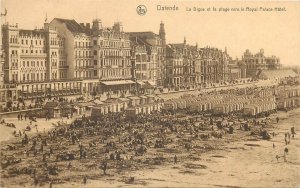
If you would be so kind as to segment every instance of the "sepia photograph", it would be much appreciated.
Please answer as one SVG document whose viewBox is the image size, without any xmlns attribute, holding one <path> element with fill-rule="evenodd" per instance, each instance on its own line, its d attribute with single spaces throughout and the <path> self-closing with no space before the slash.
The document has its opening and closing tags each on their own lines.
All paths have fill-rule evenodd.
<svg viewBox="0 0 300 188">
<path fill-rule="evenodd" d="M 39 187 L 45 188 L 154 187 L 197 187 L 228 188 L 262 187 L 295 188 L 300 187 L 300 7 L 300 1 L 273 1 L 143 0 L 0 0 L 1 25 L 0 54 L 0 188 Z"/>
</svg>

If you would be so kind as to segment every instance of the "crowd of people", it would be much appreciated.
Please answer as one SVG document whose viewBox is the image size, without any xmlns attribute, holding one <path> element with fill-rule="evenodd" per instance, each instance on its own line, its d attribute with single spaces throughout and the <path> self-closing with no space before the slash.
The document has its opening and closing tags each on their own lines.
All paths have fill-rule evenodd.
<svg viewBox="0 0 300 188">
<path fill-rule="evenodd" d="M 57 176 L 63 169 L 64 163 L 67 170 L 72 168 L 72 164 L 85 160 L 92 160 L 105 175 L 108 169 L 117 169 L 120 165 L 131 166 L 138 163 L 143 159 L 152 158 L 152 161 L 148 161 L 149 164 L 160 164 L 164 161 L 174 162 L 176 164 L 187 157 L 182 151 L 189 151 L 194 150 L 202 152 L 210 147 L 199 147 L 201 141 L 209 140 L 211 138 L 221 139 L 228 134 L 233 134 L 238 131 L 248 132 L 264 125 L 266 120 L 258 121 L 251 119 L 242 118 L 232 115 L 221 117 L 207 117 L 201 116 L 196 118 L 187 114 L 176 114 L 158 112 L 148 115 L 139 115 L 134 119 L 129 119 L 122 113 L 111 113 L 96 119 L 92 119 L 84 116 L 76 120 L 69 125 L 60 127 L 44 132 L 39 132 L 35 135 L 29 136 L 25 132 L 19 132 L 20 141 L 6 151 L 2 151 L 5 160 L 2 160 L 3 167 L 11 174 L 28 174 L 34 179 L 35 184 L 40 181 L 47 182 L 51 182 L 51 176 Z M 164 157 L 156 157 L 157 152 L 162 149 L 176 149 L 175 155 L 166 152 Z M 38 165 L 34 167 L 28 163 L 27 166 L 18 165 L 19 161 L 29 161 L 31 160 Z M 251 125 L 253 129 L 247 129 Z"/>
<path fill-rule="evenodd" d="M 231 114 L 220 116 L 205 116 L 205 114 L 198 115 L 180 111 L 167 112 L 155 112 L 151 114 L 140 114 L 132 119 L 128 119 L 124 113 L 111 113 L 95 118 L 82 116 L 68 125 L 63 125 L 48 131 L 41 132 L 37 131 L 37 134 L 29 135 L 27 133 L 34 125 L 30 124 L 29 128 L 23 131 L 18 132 L 18 141 L 5 146 L 1 151 L 1 165 L 6 177 L 21 175 L 27 175 L 33 180 L 33 184 L 36 185 L 48 183 L 51 186 L 57 181 L 64 178 L 69 175 L 58 176 L 67 170 L 78 171 L 87 171 L 91 172 L 95 168 L 104 175 L 111 173 L 116 173 L 121 169 L 135 169 L 143 164 L 156 165 L 167 163 L 177 164 L 189 159 L 192 150 L 201 153 L 212 149 L 217 146 L 218 142 L 223 144 L 223 139 L 228 138 L 232 138 L 227 135 L 237 134 L 240 140 L 244 136 L 253 136 L 263 139 L 269 139 L 267 130 L 273 123 L 281 121 L 277 118 L 266 117 L 259 119 L 252 117 L 242 117 L 237 114 Z M 285 141 L 286 145 L 290 144 L 290 138 L 296 134 L 293 127 L 290 133 L 285 135 Z M 30 117 L 19 114 L 17 119 L 21 121 L 25 120 Z M 89 175 L 83 176 L 83 184 L 87 183 Z M 288 152 L 287 146 L 284 151 L 284 161 Z M 228 92 L 243 92 L 240 90 L 229 90 Z M 213 139 L 214 143 L 206 142 Z M 276 157 L 278 161 L 279 156 Z"/>
</svg>

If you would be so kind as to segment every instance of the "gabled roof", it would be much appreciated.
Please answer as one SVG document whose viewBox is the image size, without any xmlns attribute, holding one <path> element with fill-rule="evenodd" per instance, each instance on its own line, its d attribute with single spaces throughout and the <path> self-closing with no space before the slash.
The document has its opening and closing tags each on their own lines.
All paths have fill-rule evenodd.
<svg viewBox="0 0 300 188">
<path fill-rule="evenodd" d="M 83 33 L 85 32 L 84 28 L 73 19 L 74 20 L 66 19 L 58 18 L 54 18 L 54 20 L 56 20 L 62 23 L 66 24 L 67 28 L 72 32 L 75 33 Z"/>
<path fill-rule="evenodd" d="M 131 43 L 135 45 L 143 45 L 141 46 L 146 45 L 145 41 L 144 41 L 140 38 L 137 36 L 131 36 L 130 39 Z"/>
</svg>

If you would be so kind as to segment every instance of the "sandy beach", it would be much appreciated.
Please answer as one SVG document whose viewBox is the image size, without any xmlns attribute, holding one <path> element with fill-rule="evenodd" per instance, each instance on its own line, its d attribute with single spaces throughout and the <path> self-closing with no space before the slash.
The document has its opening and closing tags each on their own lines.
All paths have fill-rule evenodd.
<svg viewBox="0 0 300 188">
<path fill-rule="evenodd" d="M 284 133 L 288 132 L 293 125 L 297 131 L 300 129 L 299 125 L 300 117 L 300 108 L 286 113 L 281 111 L 277 114 L 281 119 L 279 124 L 274 124 L 274 128 L 269 130 L 275 132 L 276 136 L 269 141 L 263 140 L 259 140 L 251 141 L 251 136 L 246 136 L 242 141 L 224 142 L 223 149 L 215 150 L 204 153 L 199 153 L 192 155 L 200 158 L 196 160 L 179 161 L 179 164 L 169 164 L 165 166 L 156 166 L 151 169 L 147 169 L 139 170 L 134 172 L 126 173 L 126 176 L 130 176 L 135 177 L 135 183 L 131 184 L 125 184 L 122 179 L 116 175 L 102 178 L 99 180 L 90 180 L 85 187 L 113 187 L 177 187 L 300 187 L 300 140 L 299 133 L 292 139 L 290 144 L 285 146 L 284 139 Z M 284 162 L 282 155 L 286 146 L 289 150 L 287 158 L 288 162 Z M 63 184 L 67 187 L 76 186 L 83 186 L 83 183 Z M 277 162 L 276 155 L 282 156 Z M 275 148 L 271 147 L 274 142 Z"/>
<path fill-rule="evenodd" d="M 243 132 L 239 131 L 232 135 L 227 135 L 221 140 L 209 140 L 203 145 L 214 146 L 214 149 L 204 152 L 189 151 L 189 157 L 182 159 L 179 156 L 177 165 L 172 163 L 172 155 L 162 152 L 157 154 L 169 159 L 160 165 L 138 165 L 135 169 L 123 170 L 117 172 L 108 168 L 108 175 L 104 175 L 97 165 L 90 166 L 90 171 L 80 170 L 67 172 L 72 181 L 53 184 L 52 187 L 100 187 L 137 187 L 237 187 L 296 187 L 300 185 L 299 175 L 300 167 L 300 139 L 298 131 L 300 128 L 296 122 L 300 122 L 300 109 L 296 109 L 288 112 L 281 112 L 271 115 L 272 123 L 272 127 L 266 128 L 270 132 L 276 135 L 269 140 L 262 140 L 249 135 L 249 132 Z M 8 179 L 2 177 L 1 182 L 2 187 L 32 186 L 33 184 L 26 181 L 27 177 L 20 183 L 21 177 L 16 176 Z M 289 131 L 293 125 L 297 133 L 290 143 L 286 146 L 284 141 L 284 134 Z M 283 152 L 285 147 L 289 149 L 286 163 L 283 159 Z M 83 175 L 88 177 L 86 186 L 82 182 Z M 130 177 L 134 177 L 134 181 L 130 183 L 125 181 Z M 274 119 L 278 116 L 281 119 L 277 125 Z M 3 141 L 0 143 L 11 143 L 14 139 L 7 141 Z M 48 187 L 48 184 L 42 184 L 41 187 Z M 276 155 L 280 156 L 277 162 Z M 275 148 L 272 147 L 274 142 Z M 184 153 L 187 151 L 180 151 Z"/>
</svg>

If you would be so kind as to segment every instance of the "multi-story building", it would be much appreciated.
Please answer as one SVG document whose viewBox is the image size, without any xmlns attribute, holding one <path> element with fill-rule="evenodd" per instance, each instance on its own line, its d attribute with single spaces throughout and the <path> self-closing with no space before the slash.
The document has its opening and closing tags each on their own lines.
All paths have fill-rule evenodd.
<svg viewBox="0 0 300 188">
<path fill-rule="evenodd" d="M 54 96 L 75 95 L 87 93 L 88 94 L 110 91 L 115 92 L 124 91 L 128 92 L 134 84 L 132 80 L 132 67 L 129 36 L 123 30 L 122 24 L 118 22 L 111 28 L 102 27 L 101 20 L 97 19 L 93 21 L 92 28 L 89 23 L 85 24 L 78 24 L 75 20 L 71 20 L 55 18 L 51 23 L 45 23 L 43 29 L 26 30 L 18 28 L 18 25 L 10 25 L 7 23 L 2 26 L 1 33 L 4 37 L 2 42 L 4 51 L 2 56 L 4 59 L 4 73 L 0 74 L 0 82 L 2 75 L 6 86 L 1 86 L 0 96 L 1 100 L 7 101 L 7 99 L 16 100 L 19 98 L 35 98 L 41 96 Z"/>
<path fill-rule="evenodd" d="M 4 110 L 2 109 L 7 106 L 11 107 L 13 97 L 17 98 L 17 89 L 15 84 L 5 84 L 4 79 L 4 63 L 6 58 L 5 58 L 6 56 L 4 51 L 3 40 L 2 40 L 4 36 L 2 30 L 2 26 L 0 29 L 0 112 Z M 4 15 L 1 12 L 1 24 L 2 22 L 2 16 L 6 16 L 7 12 L 6 10 Z"/>
<path fill-rule="evenodd" d="M 228 62 L 228 80 L 238 80 L 236 79 L 246 78 L 246 66 L 243 61 L 239 60 L 238 58 L 234 59 L 229 58 L 231 59 Z"/>
<path fill-rule="evenodd" d="M 247 68 L 246 75 L 248 77 L 255 77 L 260 71 L 265 70 L 273 70 L 280 69 L 281 67 L 280 60 L 279 58 L 275 56 L 267 57 L 264 55 L 264 51 L 262 48 L 257 54 L 253 54 L 247 49 L 242 57 L 242 62 L 243 60 L 246 65 L 246 70 Z"/>
<path fill-rule="evenodd" d="M 209 84 L 227 81 L 228 79 L 228 62 L 229 56 L 226 49 L 225 49 L 224 53 L 222 50 L 215 48 L 211 48 L 207 47 L 205 48 L 201 48 L 198 50 L 197 59 L 197 63 L 201 70 L 197 69 L 197 78 L 198 84 Z"/>
<path fill-rule="evenodd" d="M 93 22 L 91 27 L 90 23 L 85 24 L 83 23 L 80 24 L 73 20 L 55 18 L 55 19 L 51 21 L 50 26 L 56 29 L 59 34 L 64 37 L 66 61 L 65 65 L 66 69 L 65 72 L 68 78 L 74 78 L 83 80 L 83 92 L 87 92 L 89 93 L 97 91 L 98 92 L 111 91 L 116 92 L 120 90 L 129 91 L 134 82 L 132 81 L 131 70 L 132 66 L 131 65 L 130 42 L 128 35 L 124 32 L 122 23 L 118 22 L 111 28 L 103 27 L 100 19 L 95 19 Z"/>
<path fill-rule="evenodd" d="M 187 44 L 185 38 L 183 43 L 174 44 L 170 44 L 167 46 L 166 55 L 167 77 L 166 82 L 167 80 L 167 85 L 172 87 L 176 86 L 183 87 L 188 87 L 195 86 L 196 82 L 195 62 L 195 58 L 194 56 L 197 51 L 196 46 L 192 46 Z"/>
<path fill-rule="evenodd" d="M 166 50 L 166 77 L 165 84 L 169 89 L 174 88 L 178 89 L 183 85 L 184 79 L 184 70 L 183 55 L 182 51 L 181 51 L 177 49 L 173 46 L 171 45 L 167 45 Z"/>
<path fill-rule="evenodd" d="M 146 81 L 149 83 L 154 87 L 160 87 L 164 85 L 165 75 L 165 53 L 166 39 L 166 35 L 164 27 L 164 23 L 161 22 L 159 31 L 159 35 L 152 32 L 129 32 L 130 38 L 131 38 L 133 43 L 136 43 L 136 41 L 142 45 L 144 45 L 147 52 L 147 58 L 148 56 L 147 63 L 148 67 L 147 70 L 151 72 L 149 72 L 147 80 L 144 80 L 147 78 L 141 79 Z M 137 79 L 138 77 L 139 71 L 137 68 Z M 133 45 L 134 48 L 137 45 Z M 137 65 L 141 63 L 137 62 Z M 145 71 L 145 69 L 144 69 L 141 71 Z M 138 55 L 140 54 L 135 54 Z M 145 64 L 144 67 L 145 68 Z"/>
<path fill-rule="evenodd" d="M 5 75 L 4 80 L 6 84 L 17 84 L 17 91 L 13 91 L 13 101 L 20 97 L 23 98 L 53 95 L 51 96 L 64 95 L 81 94 L 81 82 L 72 82 L 72 80 L 67 80 L 60 77 L 61 62 L 63 62 L 65 58 L 63 53 L 64 39 L 63 37 L 59 35 L 57 31 L 49 26 L 46 22 L 43 29 L 28 30 L 20 29 L 19 30 L 18 25 L 9 25 L 8 23 L 2 26 L 3 38 L 3 44 L 5 56 L 4 71 Z"/>
<path fill-rule="evenodd" d="M 221 50 L 214 48 L 198 48 L 198 45 L 194 46 L 186 44 L 185 38 L 183 43 L 176 44 L 172 44 L 168 45 L 167 50 L 167 57 L 166 55 L 167 63 L 167 84 L 172 86 L 187 87 L 197 87 L 203 85 L 226 81 L 228 78 L 228 62 L 229 56 L 226 50 L 223 53 Z M 176 69 L 183 70 L 183 72 L 179 71 L 177 73 Z M 181 62 L 182 58 L 182 64 L 177 62 Z"/>
<path fill-rule="evenodd" d="M 149 47 L 147 48 L 147 44 L 137 37 L 131 37 L 131 47 L 133 55 L 135 58 L 135 77 L 136 81 L 141 81 L 138 83 L 145 84 L 145 82 L 155 82 L 156 80 L 155 63 L 152 63 L 154 62 L 149 60 L 151 60 L 151 56 L 149 56 L 147 50 Z"/>
<path fill-rule="evenodd" d="M 2 88 L 4 84 L 4 55 L 2 45 L 2 40 L 3 36 L 2 33 L 2 29 L 0 29 L 0 88 Z"/>
</svg>

